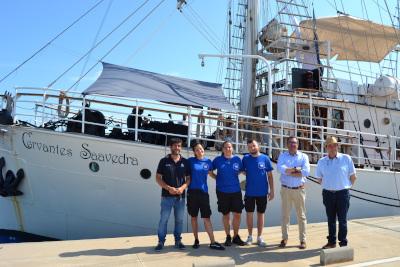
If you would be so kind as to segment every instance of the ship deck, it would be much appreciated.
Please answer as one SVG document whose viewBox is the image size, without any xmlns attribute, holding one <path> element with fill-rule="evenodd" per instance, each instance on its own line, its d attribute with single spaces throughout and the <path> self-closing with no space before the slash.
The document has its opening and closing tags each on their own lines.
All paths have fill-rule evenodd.
<svg viewBox="0 0 400 267">
<path fill-rule="evenodd" d="M 291 226 L 290 239 L 286 248 L 281 250 L 278 246 L 281 238 L 280 227 L 265 227 L 263 236 L 268 244 L 267 248 L 260 248 L 255 245 L 240 247 L 232 246 L 223 251 L 211 251 L 207 245 L 208 239 L 206 233 L 200 233 L 201 247 L 197 250 L 190 248 L 194 238 L 191 233 L 185 233 L 182 240 L 187 246 L 186 251 L 177 251 L 172 244 L 172 236 L 168 234 L 166 246 L 162 252 L 155 252 L 154 247 L 157 240 L 157 236 L 144 236 L 68 241 L 59 241 L 32 243 L 0 244 L 0 266 L 176 266 L 190 266 L 194 263 L 208 264 L 221 262 L 223 260 L 234 260 L 237 266 L 252 266 L 268 263 L 269 266 L 319 266 L 320 247 L 326 243 L 327 228 L 326 223 L 308 224 L 308 238 L 306 251 L 297 249 L 298 239 L 297 225 Z M 354 261 L 329 266 L 346 266 L 351 265 L 359 267 L 364 266 L 400 266 L 400 216 L 349 220 L 349 244 L 354 250 Z M 215 233 L 217 241 L 224 241 L 224 234 L 221 230 Z M 241 236 L 245 239 L 247 230 L 240 229 Z"/>
</svg>

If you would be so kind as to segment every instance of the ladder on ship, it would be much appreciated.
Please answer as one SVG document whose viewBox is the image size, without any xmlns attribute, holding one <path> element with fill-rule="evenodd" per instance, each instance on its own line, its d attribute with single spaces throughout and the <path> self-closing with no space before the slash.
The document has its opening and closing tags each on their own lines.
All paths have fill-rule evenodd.
<svg viewBox="0 0 400 267">
<path fill-rule="evenodd" d="M 236 6 L 231 2 L 228 9 L 228 38 L 229 42 L 228 51 L 229 54 L 242 55 L 244 51 L 244 41 L 246 29 L 246 25 L 248 5 L 248 0 L 238 0 L 235 11 L 231 6 Z M 240 95 L 242 83 L 242 76 L 243 58 L 228 58 L 227 62 L 226 75 L 223 88 L 225 95 L 228 99 L 233 105 L 238 106 L 240 99 Z"/>
</svg>

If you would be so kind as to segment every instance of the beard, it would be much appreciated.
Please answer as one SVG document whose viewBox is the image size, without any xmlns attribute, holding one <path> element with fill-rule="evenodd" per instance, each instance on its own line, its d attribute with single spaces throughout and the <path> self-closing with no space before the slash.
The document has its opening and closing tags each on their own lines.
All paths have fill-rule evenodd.
<svg viewBox="0 0 400 267">
<path fill-rule="evenodd" d="M 250 154 L 253 155 L 257 155 L 259 151 L 257 150 L 255 151 L 251 151 Z"/>
<path fill-rule="evenodd" d="M 171 153 L 173 155 L 179 155 L 180 153 L 180 151 L 178 150 L 172 150 Z"/>
</svg>

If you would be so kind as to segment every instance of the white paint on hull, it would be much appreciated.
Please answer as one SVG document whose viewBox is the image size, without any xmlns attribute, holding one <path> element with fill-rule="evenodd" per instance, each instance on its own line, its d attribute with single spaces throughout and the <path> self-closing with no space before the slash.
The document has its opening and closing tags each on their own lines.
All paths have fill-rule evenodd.
<svg viewBox="0 0 400 267">
<path fill-rule="evenodd" d="M 76 239 L 155 234 L 159 219 L 160 205 L 160 189 L 155 182 L 155 172 L 159 159 L 168 153 L 167 149 L 161 146 L 108 139 L 86 135 L 57 132 L 14 126 L 8 128 L 8 133 L 0 138 L 0 154 L 6 158 L 6 168 L 16 171 L 19 167 L 24 169 L 26 176 L 20 188 L 24 195 L 17 198 L 21 209 L 21 218 L 26 232 L 62 239 Z M 400 174 L 388 171 L 358 170 L 356 189 L 397 198 L 396 183 L 400 185 Z M 399 215 L 400 209 L 370 203 L 352 198 L 349 217 L 354 218 Z M 307 216 L 309 222 L 318 222 L 326 220 L 324 208 L 322 204 L 321 187 L 309 181 L 307 187 Z M 0 218 L 0 229 L 19 229 L 18 219 L 11 198 L 0 198 L 0 209 L 3 214 Z M 266 214 L 266 225 L 280 225 L 280 192 L 279 175 L 274 171 L 276 197 L 268 206 Z M 217 211 L 214 180 L 209 179 L 210 200 L 213 214 L 212 219 L 215 229 L 222 229 L 221 218 Z M 147 180 L 141 178 L 139 171 L 146 168 L 152 171 L 152 177 Z M 97 161 L 101 169 L 97 172 L 93 172 L 88 168 L 91 161 Z M 98 158 L 86 159 L 89 150 L 96 153 Z M 190 231 L 188 216 L 184 226 L 185 231 Z M 211 159 L 217 152 L 206 152 Z M 183 151 L 184 156 L 191 156 L 191 151 Z M 295 223 L 295 214 L 293 210 L 292 222 Z M 173 225 L 173 216 L 171 216 L 170 229 Z M 242 216 L 242 228 L 246 225 Z M 313 174 L 315 168 L 312 164 L 311 173 Z M 65 148 L 65 153 L 61 153 L 61 148 Z M 48 148 L 44 150 L 44 143 Z M 126 160 L 129 156 L 133 159 Z M 395 202 L 388 203 L 399 204 Z"/>
</svg>

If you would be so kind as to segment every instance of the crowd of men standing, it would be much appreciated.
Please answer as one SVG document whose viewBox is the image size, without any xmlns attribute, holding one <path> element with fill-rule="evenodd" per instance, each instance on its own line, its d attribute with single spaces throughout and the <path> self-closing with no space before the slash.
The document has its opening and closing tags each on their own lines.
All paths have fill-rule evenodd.
<svg viewBox="0 0 400 267">
<path fill-rule="evenodd" d="M 186 160 L 181 154 L 182 140 L 173 138 L 170 142 L 170 154 L 160 160 L 157 169 L 156 180 L 162 190 L 160 219 L 158 227 L 158 243 L 155 249 L 160 252 L 163 248 L 166 238 L 168 221 L 172 210 L 174 210 L 175 225 L 174 230 L 175 248 L 180 249 L 186 249 L 181 240 L 185 203 L 191 219 L 192 230 L 195 239 L 192 247 L 196 249 L 200 246 L 198 234 L 198 222 L 197 218 L 199 213 L 204 222 L 204 226 L 210 240 L 210 249 L 222 250 L 233 244 L 241 246 L 253 244 L 253 217 L 256 210 L 257 226 L 257 233 L 256 244 L 261 247 L 267 246 L 262 235 L 264 225 L 264 216 L 268 202 L 273 200 L 275 192 L 272 172 L 273 168 L 269 157 L 261 153 L 258 142 L 252 139 L 247 141 L 248 154 L 244 155 L 242 159 L 234 154 L 233 144 L 226 140 L 222 146 L 222 154 L 211 160 L 206 157 L 204 149 L 201 143 L 197 143 L 192 146 L 194 156 Z M 356 174 L 354 165 L 350 156 L 338 152 L 338 143 L 335 137 L 328 137 L 325 143 L 328 154 L 318 161 L 315 175 L 323 188 L 322 194 L 328 222 L 328 243 L 321 248 L 326 249 L 336 247 L 336 219 L 339 223 L 338 241 L 340 246 L 347 246 L 347 215 L 350 203 L 350 197 L 349 190 L 355 182 Z M 292 136 L 287 139 L 287 151 L 280 154 L 277 165 L 277 170 L 280 174 L 282 215 L 281 221 L 282 237 L 279 247 L 286 247 L 289 237 L 290 212 L 295 207 L 299 229 L 299 249 L 306 249 L 306 233 L 307 223 L 305 202 L 306 198 L 305 184 L 310 173 L 310 166 L 308 156 L 298 150 L 298 141 L 296 137 Z M 211 219 L 211 212 L 207 180 L 208 176 L 215 179 L 218 210 L 222 215 L 222 220 L 226 236 L 225 242 L 221 244 L 215 240 Z M 245 209 L 248 234 L 246 241 L 242 240 L 239 234 L 242 209 Z M 243 199 L 239 178 L 239 174 L 244 174 L 246 178 L 245 194 Z M 231 236 L 231 225 L 234 230 Z"/>
</svg>

